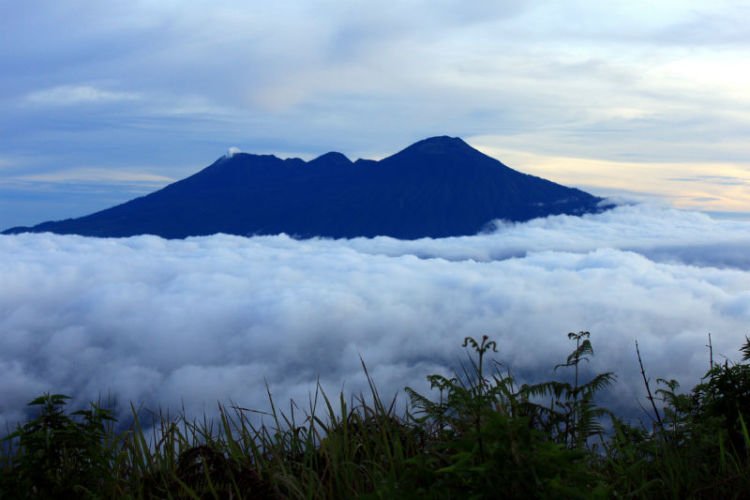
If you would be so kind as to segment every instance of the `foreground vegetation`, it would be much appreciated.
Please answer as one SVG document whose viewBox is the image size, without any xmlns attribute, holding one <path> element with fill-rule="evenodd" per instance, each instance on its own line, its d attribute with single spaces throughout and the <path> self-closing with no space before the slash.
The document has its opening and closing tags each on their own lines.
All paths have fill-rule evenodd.
<svg viewBox="0 0 750 500">
<path fill-rule="evenodd" d="M 575 347 L 564 363 L 555 368 L 560 380 L 518 386 L 511 373 L 487 357 L 497 349 L 494 340 L 466 338 L 463 346 L 471 350 L 470 363 L 453 378 L 431 374 L 432 398 L 407 388 L 410 404 L 403 414 L 397 414 L 393 401 L 382 401 L 370 377 L 370 394 L 348 401 L 343 395 L 331 400 L 320 388 L 304 413 L 292 405 L 290 413 L 279 411 L 270 397 L 269 423 L 259 424 L 249 409 L 221 407 L 221 417 L 215 421 L 159 416 L 150 431 L 143 430 L 136 411 L 128 430 L 119 431 L 111 411 L 95 404 L 82 411 L 66 412 L 67 396 L 47 394 L 29 403 L 38 409 L 37 415 L 4 438 L 0 463 L 0 498 L 257 498 L 626 498 L 750 498 L 750 438 L 748 434 L 750 404 L 750 339 L 742 348 L 743 362 L 713 364 L 699 385 L 687 393 L 680 393 L 676 381 L 658 380 L 653 390 L 642 366 L 650 424 L 633 426 L 597 404 L 595 396 L 614 381 L 614 373 L 602 373 L 584 381 L 581 363 L 594 355 L 588 331 L 568 334 Z"/>
</svg>

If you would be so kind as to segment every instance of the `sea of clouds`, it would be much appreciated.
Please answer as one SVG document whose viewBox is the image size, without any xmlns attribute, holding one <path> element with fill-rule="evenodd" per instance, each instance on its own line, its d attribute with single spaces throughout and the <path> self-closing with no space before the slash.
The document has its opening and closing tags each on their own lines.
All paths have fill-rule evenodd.
<svg viewBox="0 0 750 500">
<path fill-rule="evenodd" d="M 298 241 L 284 235 L 247 238 L 223 235 L 172 240 L 149 236 L 110 240 L 38 233 L 0 237 L 0 429 L 23 418 L 26 402 L 45 391 L 71 394 L 77 404 L 107 396 L 116 400 L 121 417 L 130 413 L 130 401 L 144 408 L 183 410 L 192 415 L 215 414 L 217 401 L 262 410 L 268 409 L 266 386 L 282 407 L 292 397 L 304 407 L 318 380 L 329 393 L 366 391 L 360 355 L 385 398 L 409 385 L 426 392 L 426 374 L 447 373 L 466 357 L 460 346 L 465 336 L 489 335 L 498 342 L 498 358 L 524 380 L 548 379 L 572 348 L 566 332 L 590 330 L 596 355 L 589 365 L 592 371 L 614 370 L 619 378 L 608 400 L 617 407 L 636 408 L 645 401 L 633 343 L 638 339 L 650 377 L 677 378 L 689 390 L 708 368 L 707 335 L 711 331 L 715 359 L 736 359 L 750 324 L 750 222 L 713 219 L 704 214 L 636 204 L 584 217 L 558 216 L 517 224 L 498 223 L 494 231 L 470 237 L 402 241 L 389 238 Z"/>
</svg>

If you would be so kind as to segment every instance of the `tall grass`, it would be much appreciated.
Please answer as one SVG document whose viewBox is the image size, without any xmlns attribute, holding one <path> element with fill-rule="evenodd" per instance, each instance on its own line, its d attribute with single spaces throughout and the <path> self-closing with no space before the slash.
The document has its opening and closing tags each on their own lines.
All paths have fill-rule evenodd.
<svg viewBox="0 0 750 500">
<path fill-rule="evenodd" d="M 184 415 L 155 414 L 152 425 L 142 426 L 140 413 L 133 408 L 132 425 L 120 432 L 110 411 L 95 403 L 81 411 L 67 412 L 67 395 L 46 394 L 31 401 L 37 415 L 5 437 L 0 467 L 0 498 L 172 498 L 176 499 L 287 498 L 313 499 L 332 498 L 746 498 L 750 493 L 750 439 L 748 432 L 750 405 L 750 340 L 743 348 L 743 363 L 715 365 L 691 392 L 680 393 L 676 382 L 661 380 L 652 397 L 656 403 L 653 428 L 630 425 L 597 404 L 596 395 L 614 381 L 614 373 L 603 373 L 582 381 L 579 364 L 595 354 L 587 331 L 568 334 L 575 346 L 569 357 L 555 369 L 573 372 L 562 379 L 519 386 L 510 372 L 488 358 L 498 347 L 490 338 L 464 340 L 472 355 L 469 364 L 452 377 L 428 375 L 434 394 L 426 396 L 406 387 L 410 405 L 398 414 L 394 400 L 384 401 L 363 364 L 370 392 L 348 399 L 343 393 L 332 399 L 319 386 L 304 409 L 293 403 L 283 412 L 268 393 L 269 411 L 260 420 L 250 409 L 220 405 L 218 419 L 193 420 Z M 645 388 L 652 393 L 644 371 Z"/>
</svg>

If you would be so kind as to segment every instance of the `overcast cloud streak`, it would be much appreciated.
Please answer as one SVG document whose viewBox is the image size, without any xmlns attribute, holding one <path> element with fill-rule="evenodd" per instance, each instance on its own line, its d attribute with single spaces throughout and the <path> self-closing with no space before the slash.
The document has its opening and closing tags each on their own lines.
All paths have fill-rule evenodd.
<svg viewBox="0 0 750 500">
<path fill-rule="evenodd" d="M 638 338 L 652 377 L 677 378 L 690 387 L 707 368 L 706 335 L 712 331 L 715 353 L 735 358 L 750 321 L 750 263 L 746 256 L 750 223 L 714 220 L 699 214 L 636 205 L 585 218 L 555 217 L 500 228 L 498 232 L 471 237 L 405 242 L 385 238 L 296 241 L 285 236 L 246 238 L 222 235 L 173 241 L 147 236 L 122 239 L 101 239 L 43 234 L 0 236 L 0 370 L 3 374 L 0 427 L 19 418 L 26 402 L 46 390 L 71 394 L 80 402 L 110 393 L 120 401 L 176 409 L 183 405 L 190 414 L 213 413 L 216 401 L 233 401 L 246 407 L 266 409 L 264 379 L 281 403 L 292 397 L 304 403 L 318 376 L 329 391 L 365 389 L 359 354 L 385 395 L 409 385 L 424 389 L 424 375 L 445 369 L 461 357 L 459 345 L 465 336 L 488 334 L 498 340 L 499 357 L 524 375 L 550 376 L 550 368 L 568 353 L 567 331 L 590 330 L 597 355 L 590 367 L 595 370 L 613 369 L 619 376 L 618 401 L 632 408 L 641 396 L 633 343 Z"/>
</svg>

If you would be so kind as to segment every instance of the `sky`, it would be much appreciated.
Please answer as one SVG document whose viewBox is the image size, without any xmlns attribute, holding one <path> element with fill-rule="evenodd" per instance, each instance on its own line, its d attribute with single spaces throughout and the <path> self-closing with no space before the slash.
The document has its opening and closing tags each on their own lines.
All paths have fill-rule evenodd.
<svg viewBox="0 0 750 500">
<path fill-rule="evenodd" d="M 385 5 L 368 2 L 298 1 L 274 2 L 134 0 L 101 2 L 89 0 L 19 2 L 0 0 L 0 228 L 83 215 L 149 192 L 195 172 L 234 147 L 247 152 L 311 158 L 335 149 L 353 158 L 383 158 L 423 138 L 436 135 L 460 136 L 473 146 L 517 169 L 605 196 L 661 201 L 671 206 L 718 213 L 750 213 L 750 59 L 749 2 L 735 1 L 473 1 L 399 1 Z"/>
<path fill-rule="evenodd" d="M 738 360 L 750 319 L 750 221 L 716 219 L 701 213 L 639 204 L 581 217 L 557 216 L 516 224 L 499 224 L 494 232 L 464 237 L 402 241 L 386 237 L 339 240 L 296 240 L 284 235 L 247 238 L 222 235 L 168 241 L 154 236 L 108 239 L 42 234 L 0 235 L 0 374 L 0 429 L 23 418 L 26 402 L 45 391 L 72 395 L 76 406 L 95 399 L 117 401 L 117 416 L 127 420 L 131 402 L 139 408 L 186 413 L 192 417 L 216 415 L 217 402 L 268 412 L 266 383 L 279 407 L 287 408 L 291 397 L 304 409 L 318 380 L 330 397 L 368 392 L 360 355 L 385 400 L 400 393 L 406 385 L 428 394 L 427 374 L 451 374 L 466 357 L 461 347 L 464 337 L 488 335 L 498 342 L 494 359 L 510 369 L 519 382 L 539 382 L 566 375 L 552 369 L 574 349 L 566 333 L 590 330 L 595 355 L 583 374 L 614 371 L 618 381 L 609 396 L 609 407 L 649 423 L 639 406 L 647 404 L 634 349 L 637 339 L 650 378 L 677 379 L 685 391 L 696 385 L 709 366 L 708 337 L 711 333 L 715 361 Z"/>
</svg>

